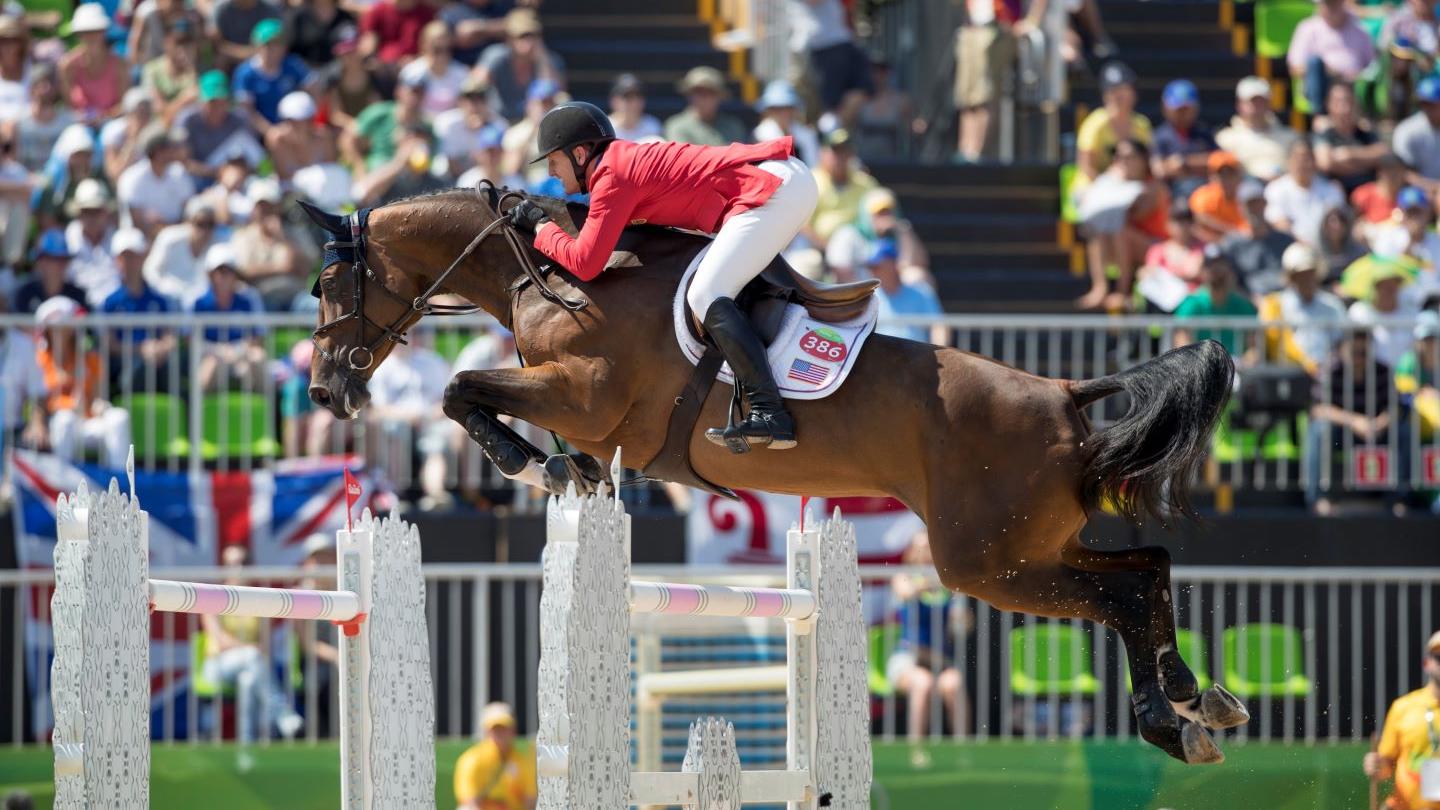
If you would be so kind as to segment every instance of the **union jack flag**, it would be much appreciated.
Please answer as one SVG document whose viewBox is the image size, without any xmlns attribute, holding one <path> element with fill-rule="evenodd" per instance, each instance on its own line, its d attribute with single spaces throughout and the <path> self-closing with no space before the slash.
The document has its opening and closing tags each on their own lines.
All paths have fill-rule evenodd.
<svg viewBox="0 0 1440 810">
<path fill-rule="evenodd" d="M 826 380 L 830 372 L 830 367 L 800 359 L 794 359 L 786 377 L 817 386 L 822 385 Z"/>
</svg>

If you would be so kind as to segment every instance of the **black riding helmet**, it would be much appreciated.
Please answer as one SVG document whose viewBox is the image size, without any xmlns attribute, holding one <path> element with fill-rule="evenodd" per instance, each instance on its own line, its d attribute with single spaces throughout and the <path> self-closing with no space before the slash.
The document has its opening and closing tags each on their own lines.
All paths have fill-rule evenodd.
<svg viewBox="0 0 1440 810">
<path fill-rule="evenodd" d="M 610 119 L 599 107 L 586 102 L 572 101 L 557 105 L 546 114 L 540 123 L 537 144 L 540 157 L 531 163 L 543 161 L 551 152 L 562 150 L 571 162 L 582 190 L 586 192 L 585 170 L 599 155 L 599 150 L 594 150 L 587 160 L 586 166 L 582 166 L 576 161 L 572 151 L 574 147 L 581 145 L 600 145 L 616 140 L 616 133 Z"/>
</svg>

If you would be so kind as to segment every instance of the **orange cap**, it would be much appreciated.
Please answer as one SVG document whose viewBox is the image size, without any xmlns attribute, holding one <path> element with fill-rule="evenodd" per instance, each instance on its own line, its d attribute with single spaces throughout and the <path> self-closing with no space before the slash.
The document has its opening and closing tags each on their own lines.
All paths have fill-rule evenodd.
<svg viewBox="0 0 1440 810">
<path fill-rule="evenodd" d="M 1217 150 L 1210 154 L 1207 161 L 1207 167 L 1210 172 L 1216 172 L 1224 168 L 1239 168 L 1240 164 L 1239 160 L 1233 153 L 1221 150 Z"/>
</svg>

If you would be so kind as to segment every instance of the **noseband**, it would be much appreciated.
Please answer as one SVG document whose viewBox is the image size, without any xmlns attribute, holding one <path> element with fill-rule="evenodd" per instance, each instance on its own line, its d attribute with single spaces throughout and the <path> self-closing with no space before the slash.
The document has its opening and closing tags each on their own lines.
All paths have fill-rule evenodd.
<svg viewBox="0 0 1440 810">
<path fill-rule="evenodd" d="M 364 372 L 374 365 L 376 350 L 386 341 L 406 345 L 405 332 L 426 315 L 453 316 L 472 314 L 482 310 L 480 306 L 431 303 L 451 273 L 471 255 L 485 239 L 497 230 L 503 235 L 526 275 L 520 284 L 533 283 L 544 298 L 570 311 L 579 311 L 588 305 L 587 301 L 567 299 L 552 289 L 543 277 L 550 266 L 536 267 L 525 244 L 499 209 L 508 198 L 523 199 L 523 194 L 509 190 L 499 191 L 488 181 L 482 181 L 477 190 L 482 192 L 481 200 L 494 219 L 481 230 L 430 286 L 412 300 L 408 300 L 388 287 L 367 261 L 368 208 L 348 215 L 349 241 L 333 239 L 324 245 L 327 257 L 336 257 L 327 265 L 342 261 L 349 264 L 352 276 L 353 309 L 317 327 L 311 334 L 315 351 L 332 364 L 340 375 L 348 380 L 358 372 Z M 366 280 L 403 307 L 402 312 L 387 325 L 380 324 L 364 313 Z M 321 345 L 319 340 L 324 334 L 353 319 L 360 322 L 361 344 L 332 352 Z M 365 333 L 370 326 L 379 331 L 372 340 L 365 342 Z M 318 277 L 311 292 L 317 299 L 322 296 Z"/>
</svg>

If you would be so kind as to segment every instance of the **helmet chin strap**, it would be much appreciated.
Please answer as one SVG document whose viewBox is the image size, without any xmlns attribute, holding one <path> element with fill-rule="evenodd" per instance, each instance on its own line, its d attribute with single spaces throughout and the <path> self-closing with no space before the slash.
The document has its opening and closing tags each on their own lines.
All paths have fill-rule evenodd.
<svg viewBox="0 0 1440 810">
<path fill-rule="evenodd" d="M 583 166 L 576 160 L 573 147 L 563 152 L 573 167 L 580 194 L 589 194 L 587 175 L 588 168 L 604 151 L 595 144 L 585 144 L 590 152 Z"/>
</svg>

